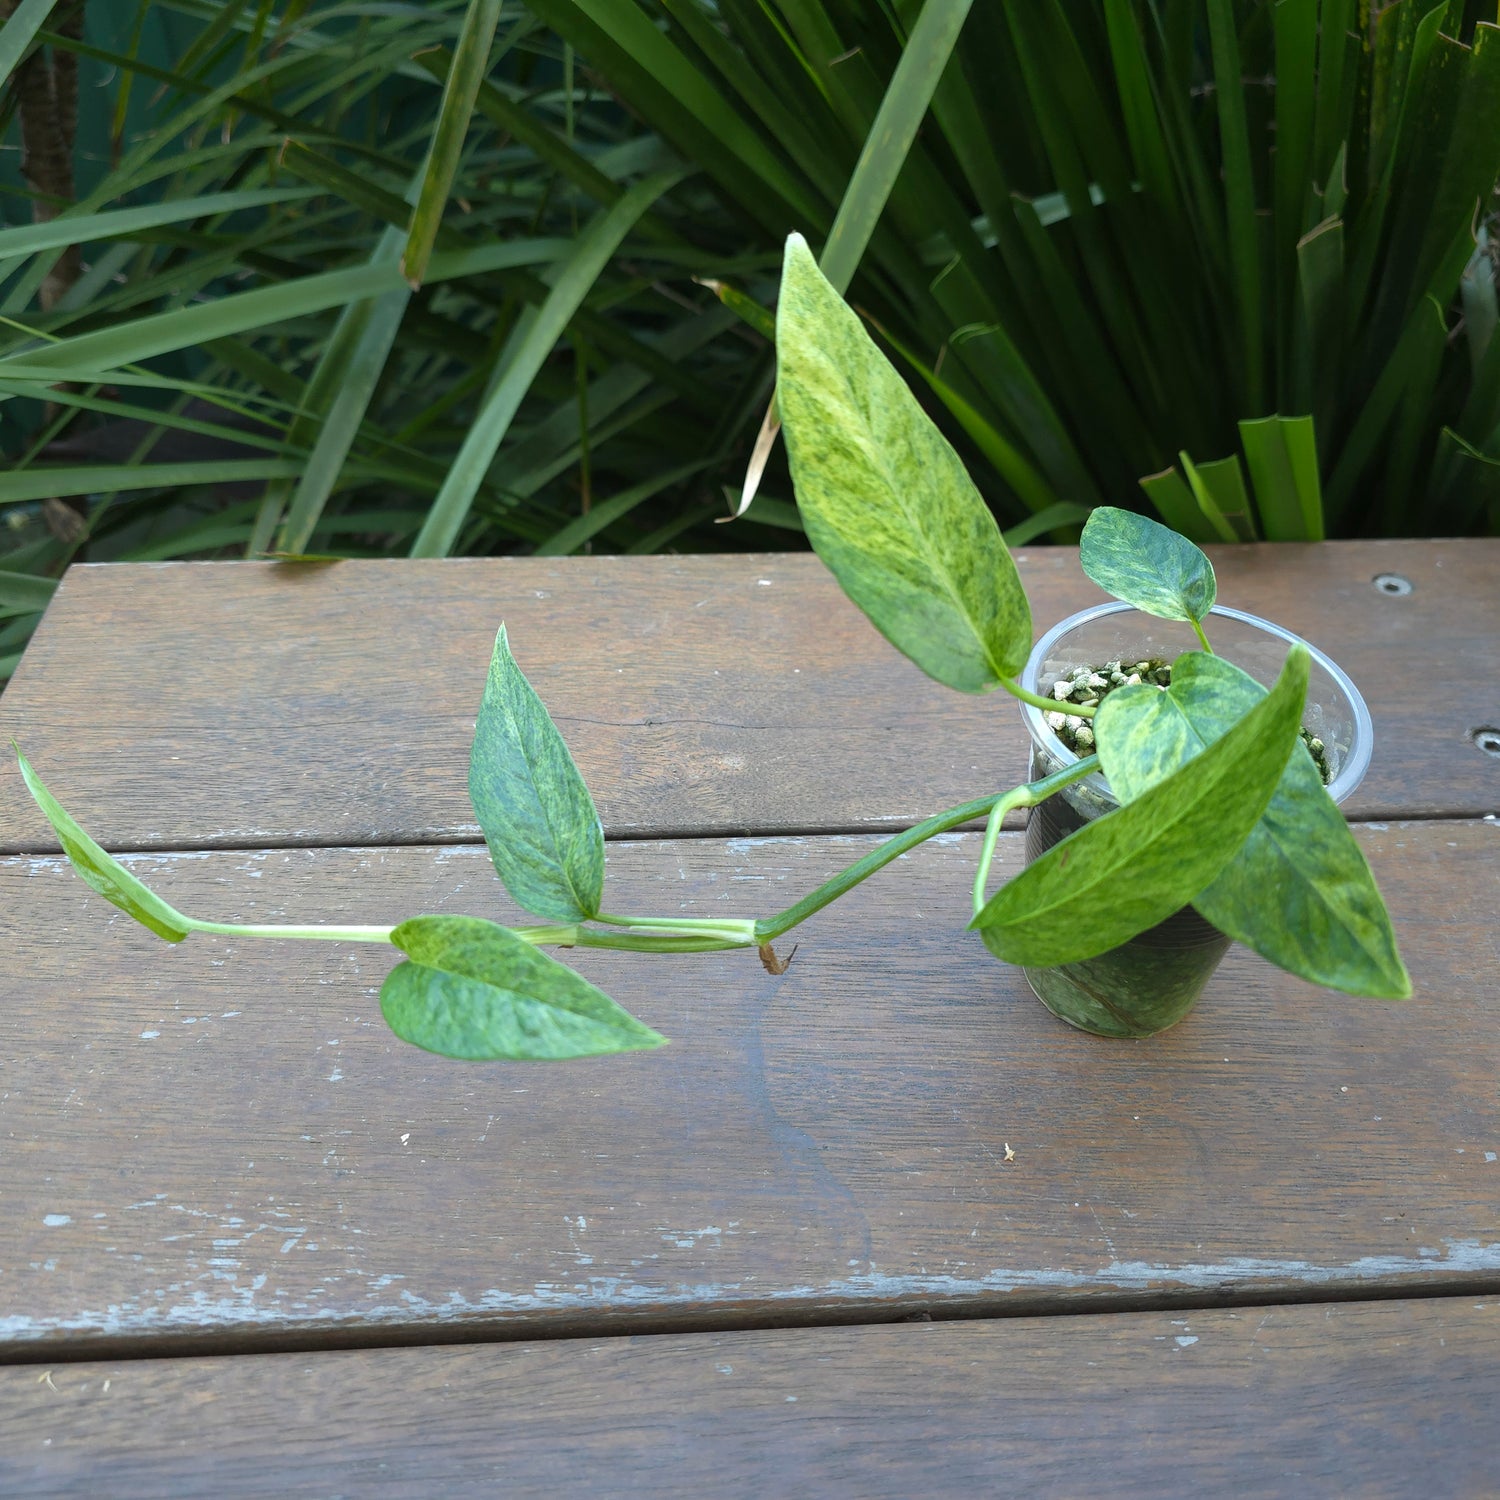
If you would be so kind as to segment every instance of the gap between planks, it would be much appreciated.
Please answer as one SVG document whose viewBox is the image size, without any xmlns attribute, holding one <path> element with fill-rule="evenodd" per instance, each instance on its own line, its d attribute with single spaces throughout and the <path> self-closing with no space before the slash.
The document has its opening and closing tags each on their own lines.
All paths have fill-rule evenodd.
<svg viewBox="0 0 1500 1500">
<path fill-rule="evenodd" d="M 1010 1297 L 978 1298 L 872 1317 L 872 1307 L 810 1309 L 802 1315 L 739 1317 L 728 1311 L 706 1315 L 616 1312 L 536 1324 L 457 1326 L 417 1319 L 409 1324 L 225 1335 L 222 1330 L 202 1333 L 141 1334 L 89 1339 L 73 1347 L 63 1340 L 0 1350 L 0 1368 L 124 1360 L 233 1357 L 288 1353 L 309 1354 L 445 1346 L 536 1344 L 583 1338 L 593 1340 L 882 1326 L 916 1322 L 965 1322 L 1044 1317 L 1069 1318 L 1141 1313 L 1210 1312 L 1249 1308 L 1423 1300 L 1457 1301 L 1500 1296 L 1500 1273 L 1408 1279 L 1376 1285 L 1361 1279 L 1237 1290 L 1229 1278 L 1217 1292 L 1103 1293 L 1082 1298 Z"/>
</svg>

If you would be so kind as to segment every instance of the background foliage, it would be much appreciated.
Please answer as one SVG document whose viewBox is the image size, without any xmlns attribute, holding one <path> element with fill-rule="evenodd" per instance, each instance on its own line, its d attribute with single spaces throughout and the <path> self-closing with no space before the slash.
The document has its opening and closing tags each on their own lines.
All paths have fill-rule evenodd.
<svg viewBox="0 0 1500 1500">
<path fill-rule="evenodd" d="M 1141 479 L 1165 520 L 1195 539 L 1461 532 L 1500 524 L 1500 366 L 1491 244 L 1474 236 L 1500 173 L 1500 42 L 1494 5 L 1443 0 L 1002 0 L 974 6 L 853 292 L 987 462 L 980 483 L 1005 519 L 1065 502 L 1139 504 Z M 919 3 L 857 0 L 531 0 L 653 127 L 705 170 L 755 236 L 778 237 L 790 222 L 820 243 Z"/>
<path fill-rule="evenodd" d="M 569 49 L 526 10 L 489 0 L 327 5 L 205 0 L 88 8 L 85 25 L 70 24 L 64 8 L 24 0 L 0 34 L 11 178 L 0 255 L 0 677 L 7 675 L 68 561 L 285 553 L 350 555 L 575 550 L 597 536 L 610 548 L 655 551 L 700 524 L 695 548 L 783 545 L 794 515 L 762 504 L 745 527 L 707 526 L 726 507 L 716 482 L 739 466 L 771 384 L 771 351 L 689 274 L 751 276 L 779 261 L 779 247 L 749 249 L 689 168 L 580 72 Z M 402 265 L 414 203 L 430 229 L 426 268 Z M 22 144 L 28 69 L 34 97 L 63 100 L 63 119 L 34 109 Z M 70 152 L 70 76 L 76 72 L 81 121 Z"/>
<path fill-rule="evenodd" d="M 1150 507 L 1195 539 L 1500 530 L 1500 368 L 1493 249 L 1483 227 L 1500 165 L 1500 49 L 1490 0 L 1026 0 L 432 0 L 160 0 L 130 5 L 4 0 L 5 227 L 0 232 L 0 675 L 7 675 L 68 561 L 280 553 L 345 555 L 801 545 L 778 459 L 746 521 L 718 527 L 771 393 L 768 317 L 785 233 L 803 231 L 859 307 L 951 434 L 1002 524 L 1060 536 L 1098 502 Z M 958 37 L 950 62 L 897 70 L 919 14 Z M 882 105 L 925 121 L 914 143 L 873 128 Z"/>
</svg>

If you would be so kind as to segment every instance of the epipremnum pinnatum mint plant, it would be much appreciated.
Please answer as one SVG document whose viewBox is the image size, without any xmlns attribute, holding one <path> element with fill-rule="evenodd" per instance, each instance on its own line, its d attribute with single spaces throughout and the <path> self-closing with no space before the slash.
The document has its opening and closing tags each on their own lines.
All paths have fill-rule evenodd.
<svg viewBox="0 0 1500 1500">
<path fill-rule="evenodd" d="M 1078 712 L 1094 719 L 1098 751 L 1041 779 L 953 807 L 894 837 L 784 911 L 763 920 L 610 915 L 604 912 L 604 840 L 593 802 L 560 734 L 514 658 L 502 625 L 479 709 L 468 783 L 477 816 L 505 889 L 542 924 L 510 928 L 476 916 L 420 915 L 391 928 L 210 923 L 174 910 L 87 836 L 20 756 L 21 773 L 80 875 L 107 899 L 171 942 L 195 932 L 391 943 L 405 955 L 382 985 L 381 1008 L 396 1035 L 426 1049 L 463 1059 L 552 1059 L 653 1048 L 666 1040 L 539 947 L 605 947 L 661 954 L 752 948 L 777 972 L 770 942 L 933 834 L 989 816 L 975 877 L 972 927 L 998 958 L 1035 967 L 1075 963 L 1115 948 L 1191 902 L 1211 923 L 1295 975 L 1351 993 L 1398 999 L 1412 993 L 1381 898 L 1362 854 L 1297 737 L 1308 681 L 1308 651 L 1295 644 L 1270 691 L 1211 652 L 1204 624 L 1217 594 L 1211 563 L 1194 545 L 1152 520 L 1102 506 L 1085 527 L 1080 560 L 1093 581 L 1142 611 L 1193 625 L 1204 648 L 1177 657 L 1169 689 L 1142 682 Z M 949 447 L 818 268 L 805 243 L 794 235 L 787 246 L 777 330 L 780 406 L 806 530 L 845 591 L 886 637 L 936 680 L 968 693 L 1001 690 L 1043 708 L 1054 706 L 1018 682 L 1030 645 L 1030 614 L 1017 572 L 992 517 Z M 991 897 L 985 889 L 1002 818 L 1011 809 L 1031 806 L 1102 768 L 1122 805 L 1069 835 Z"/>
</svg>

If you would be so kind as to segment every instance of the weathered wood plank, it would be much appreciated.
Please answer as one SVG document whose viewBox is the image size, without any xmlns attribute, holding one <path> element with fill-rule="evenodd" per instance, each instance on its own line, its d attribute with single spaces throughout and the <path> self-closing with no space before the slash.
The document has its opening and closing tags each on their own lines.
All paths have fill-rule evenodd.
<svg viewBox="0 0 1500 1500">
<path fill-rule="evenodd" d="M 811 555 L 348 563 L 321 569 L 245 563 L 90 566 L 70 571 L 0 707 L 0 741 L 13 734 L 63 799 L 107 847 L 145 848 L 376 843 L 478 838 L 465 793 L 468 744 L 496 627 L 506 619 L 516 654 L 563 727 L 614 836 L 877 829 L 910 822 L 1023 777 L 1025 739 L 1014 703 L 999 697 L 967 698 L 928 681 L 879 638 Z M 1466 816 L 1495 810 L 1500 766 L 1471 743 L 1472 728 L 1500 722 L 1500 685 L 1490 659 L 1500 632 L 1500 539 L 1231 547 L 1215 552 L 1223 601 L 1278 620 L 1321 644 L 1363 687 L 1376 720 L 1376 761 L 1348 811 L 1354 817 Z M 1079 572 L 1073 549 L 1030 549 L 1020 560 L 1039 629 L 1103 597 Z M 0 850 L 34 851 L 57 847 L 11 771 L 0 771 Z M 1412 593 L 1389 598 L 1370 581 L 1384 571 L 1408 577 Z"/>
<path fill-rule="evenodd" d="M 1480 821 L 1362 827 L 1360 834 L 1390 901 L 1419 996 L 1402 1006 L 1319 993 L 1236 951 L 1186 1024 L 1154 1041 L 1122 1045 L 1067 1030 L 962 929 L 977 835 L 952 835 L 910 856 L 804 926 L 790 972 L 773 979 L 748 952 L 675 959 L 585 951 L 576 964 L 675 1043 L 661 1052 L 553 1066 L 453 1064 L 397 1044 L 380 1021 L 375 992 L 394 955 L 384 948 L 193 939 L 174 949 L 138 929 L 47 856 L 0 861 L 7 981 L 0 1016 L 0 1335 L 11 1352 L 249 1348 L 296 1340 L 508 1334 L 898 1315 L 930 1307 L 977 1314 L 1168 1298 L 1231 1299 L 1500 1290 L 1500 937 L 1495 920 L 1500 829 Z M 134 863 L 171 901 L 223 920 L 394 921 L 421 909 L 503 913 L 483 850 L 447 848 L 142 854 Z M 611 904 L 626 910 L 762 915 L 787 903 L 869 845 L 869 837 L 613 845 Z M 1021 836 L 1004 836 L 1000 869 L 1016 868 Z"/>
<path fill-rule="evenodd" d="M 970 1497 L 978 1495 L 1482 1496 L 1500 1492 L 1500 1446 L 1493 1440 L 1500 1397 L 1500 1303 L 1449 1299 L 814 1329 L 209 1359 L 9 1367 L 0 1371 L 0 1490 L 10 1497 L 107 1494 L 115 1500 L 317 1494 L 491 1496 L 497 1493 L 747 1497 L 824 1495 Z"/>
</svg>

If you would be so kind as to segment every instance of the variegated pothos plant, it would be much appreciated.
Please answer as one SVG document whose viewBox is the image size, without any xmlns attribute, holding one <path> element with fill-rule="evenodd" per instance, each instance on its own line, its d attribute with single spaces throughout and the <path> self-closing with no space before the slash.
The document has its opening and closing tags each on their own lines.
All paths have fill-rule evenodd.
<svg viewBox="0 0 1500 1500">
<path fill-rule="evenodd" d="M 425 1049 L 462 1059 L 556 1059 L 657 1047 L 666 1040 L 541 947 L 606 947 L 664 954 L 749 947 L 776 968 L 771 943 L 886 864 L 931 836 L 987 815 L 969 923 L 993 954 L 1009 963 L 1048 966 L 1081 961 L 1121 944 L 1190 902 L 1218 928 L 1297 976 L 1354 994 L 1401 999 L 1412 992 L 1383 903 L 1360 849 L 1297 738 L 1309 674 L 1306 648 L 1294 646 L 1270 690 L 1213 653 L 1203 623 L 1216 599 L 1212 564 L 1196 546 L 1161 525 L 1122 509 L 1097 508 L 1083 531 L 1080 563 L 1097 585 L 1144 612 L 1190 623 L 1203 647 L 1175 659 L 1170 687 L 1124 686 L 1091 709 L 1097 752 L 1047 777 L 953 807 L 894 837 L 784 911 L 766 919 L 623 916 L 604 912 L 605 835 L 588 790 L 561 736 L 513 657 L 503 625 L 496 641 L 471 752 L 469 791 L 498 875 L 513 899 L 541 923 L 511 928 L 473 915 L 418 915 L 392 928 L 214 923 L 177 912 L 95 843 L 52 796 L 17 749 L 22 774 L 79 874 L 102 896 L 172 943 L 194 932 L 390 943 L 404 954 L 381 987 L 382 1012 L 397 1035 Z M 787 245 L 777 323 L 779 409 L 806 534 L 848 595 L 892 644 L 935 680 L 966 694 L 1001 690 L 1046 709 L 1056 706 L 1019 682 L 1033 640 L 1029 604 L 999 528 L 952 448 L 820 270 L 804 240 L 793 235 Z M 1062 841 L 990 897 L 987 879 L 1001 819 L 1102 768 L 1121 805 Z"/>
</svg>

